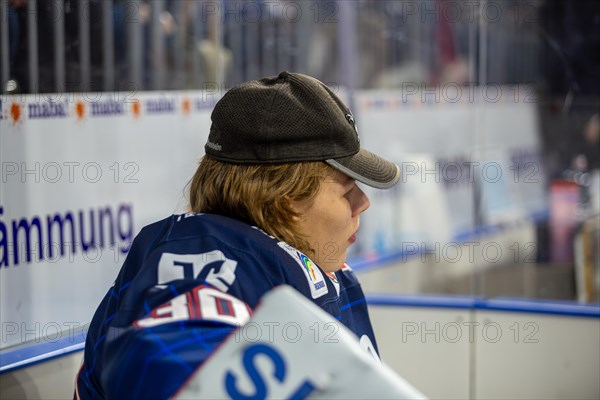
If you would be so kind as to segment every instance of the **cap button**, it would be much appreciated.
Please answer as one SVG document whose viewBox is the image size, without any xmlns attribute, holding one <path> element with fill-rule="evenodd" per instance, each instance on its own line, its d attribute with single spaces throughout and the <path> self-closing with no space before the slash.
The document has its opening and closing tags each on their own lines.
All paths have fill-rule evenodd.
<svg viewBox="0 0 600 400">
<path fill-rule="evenodd" d="M 281 79 L 287 78 L 290 74 L 288 71 L 284 71 L 279 74 L 278 78 Z"/>
</svg>

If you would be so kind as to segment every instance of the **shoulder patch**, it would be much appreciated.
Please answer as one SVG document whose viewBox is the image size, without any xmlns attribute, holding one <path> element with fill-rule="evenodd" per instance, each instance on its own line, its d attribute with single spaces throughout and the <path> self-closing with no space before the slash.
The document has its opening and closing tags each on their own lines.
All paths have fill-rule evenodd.
<svg viewBox="0 0 600 400">
<path fill-rule="evenodd" d="M 284 242 L 278 242 L 279 247 L 286 251 L 298 264 L 301 268 L 305 275 L 309 284 L 312 298 L 315 299 L 320 297 L 328 293 L 328 288 L 321 270 L 305 255 L 293 247 Z"/>
</svg>

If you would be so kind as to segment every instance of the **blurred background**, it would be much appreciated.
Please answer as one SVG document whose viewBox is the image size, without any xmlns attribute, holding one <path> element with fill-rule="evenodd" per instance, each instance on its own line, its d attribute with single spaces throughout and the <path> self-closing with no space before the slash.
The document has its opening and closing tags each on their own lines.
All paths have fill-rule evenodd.
<svg viewBox="0 0 600 400">
<path fill-rule="evenodd" d="M 185 186 L 202 152 L 213 104 L 227 89 L 241 82 L 289 70 L 313 75 L 333 88 L 353 110 L 363 146 L 394 160 L 402 169 L 402 181 L 393 191 L 368 191 L 373 204 L 361 222 L 360 237 L 348 256 L 374 306 L 374 319 L 392 359 L 383 358 L 433 398 L 596 398 L 600 397 L 598 307 L 600 299 L 600 2 L 595 0 L 357 1 L 1 0 L 0 52 L 2 189 L 0 195 L 2 318 L 1 369 L 10 370 L 28 357 L 14 351 L 49 335 L 42 327 L 54 322 L 62 340 L 66 321 L 74 321 L 83 328 L 125 257 L 127 244 L 143 225 L 185 209 Z M 430 363 L 412 371 L 402 359 L 420 358 L 404 347 L 407 329 L 432 329 L 443 336 L 445 325 L 471 319 L 471 311 L 482 308 L 514 312 L 520 307 L 535 315 L 560 315 L 550 326 L 534 319 L 498 322 L 507 337 L 532 322 L 542 335 L 585 319 L 585 339 L 573 337 L 572 331 L 549 340 L 527 359 L 540 378 L 507 393 L 494 377 L 484 381 L 476 372 L 486 364 L 477 357 L 500 359 L 499 354 L 477 355 L 470 341 L 453 355 L 436 347 L 412 347 L 432 355 L 427 360 L 440 366 L 441 355 L 466 366 L 460 379 L 441 378 Z M 101 227 L 95 242 L 103 254 L 99 262 L 86 260 L 86 246 L 65 262 L 63 222 L 70 221 L 72 248 L 77 248 L 76 229 L 86 230 L 82 213 L 89 211 L 93 231 L 93 214 L 113 232 L 105 245 Z M 392 303 L 413 311 L 425 298 L 436 309 L 463 309 L 461 317 L 435 316 L 423 323 L 414 316 L 377 314 Z M 48 253 L 31 254 L 37 242 L 52 246 L 52 213 L 60 218 L 60 259 L 49 264 Z M 582 341 L 581 353 L 566 345 L 546 375 L 544 358 L 562 343 Z M 554 377 L 561 386 L 580 388 L 579 392 L 540 388 L 540 382 Z M 65 179 L 72 164 L 83 168 L 79 182 Z M 17 376 L 3 374 L 4 387 L 22 387 Z M 112 181 L 89 179 L 91 164 Z M 72 278 L 70 283 L 55 277 L 56 290 L 48 289 L 48 275 Z M 495 347 L 496 352 L 515 355 L 523 348 Z M 60 294 L 67 285 L 79 304 Z M 39 236 L 29 235 L 37 214 Z M 577 376 L 564 383 L 565 370 Z M 433 344 L 419 335 L 419 346 Z M 121 249 L 106 256 L 110 245 Z M 513 357 L 502 368 L 518 364 Z M 445 384 L 427 386 L 440 378 Z"/>
</svg>

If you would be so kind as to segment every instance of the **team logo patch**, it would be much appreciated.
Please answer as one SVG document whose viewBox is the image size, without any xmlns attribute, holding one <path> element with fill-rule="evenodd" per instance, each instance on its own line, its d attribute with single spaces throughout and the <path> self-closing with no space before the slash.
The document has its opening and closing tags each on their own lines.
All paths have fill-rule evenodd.
<svg viewBox="0 0 600 400">
<path fill-rule="evenodd" d="M 325 281 L 320 281 L 317 275 L 318 270 L 317 269 L 309 258 L 303 254 L 298 252 L 298 256 L 302 262 L 303 265 L 311 281 L 317 289 L 325 285 Z"/>
<path fill-rule="evenodd" d="M 313 299 L 320 297 L 329 292 L 323 275 L 320 269 L 313 263 L 311 259 L 293 247 L 283 242 L 278 242 L 278 245 L 290 255 L 299 264 L 307 278 Z"/>
</svg>

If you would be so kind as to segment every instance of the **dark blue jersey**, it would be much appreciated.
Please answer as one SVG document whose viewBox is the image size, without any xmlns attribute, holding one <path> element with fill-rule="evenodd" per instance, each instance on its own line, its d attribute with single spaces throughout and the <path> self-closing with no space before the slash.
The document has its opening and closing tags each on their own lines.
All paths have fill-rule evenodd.
<svg viewBox="0 0 600 400">
<path fill-rule="evenodd" d="M 359 337 L 365 336 L 376 346 L 363 292 L 353 272 L 346 265 L 339 272 L 327 274 L 302 253 L 256 228 L 231 218 L 210 214 L 188 214 L 173 216 L 143 228 L 133 242 L 126 260 L 113 286 L 108 292 L 95 313 L 87 335 L 83 364 L 77 378 L 76 394 L 80 399 L 127 398 L 167 398 L 179 389 L 189 377 L 238 326 L 247 322 L 263 294 L 279 285 L 290 285 L 345 325 Z"/>
</svg>

